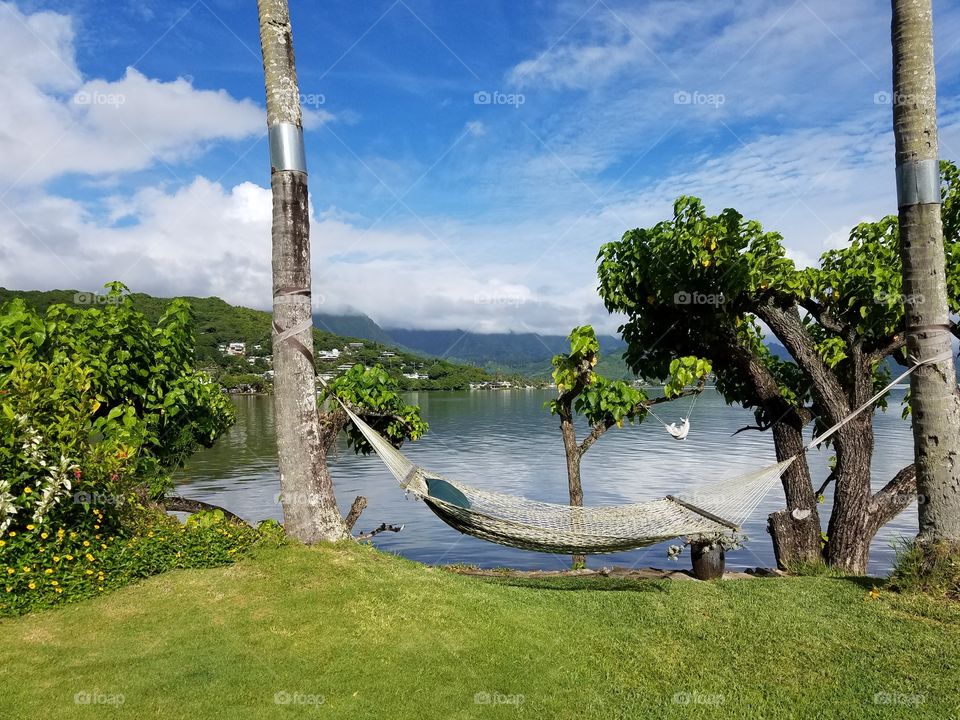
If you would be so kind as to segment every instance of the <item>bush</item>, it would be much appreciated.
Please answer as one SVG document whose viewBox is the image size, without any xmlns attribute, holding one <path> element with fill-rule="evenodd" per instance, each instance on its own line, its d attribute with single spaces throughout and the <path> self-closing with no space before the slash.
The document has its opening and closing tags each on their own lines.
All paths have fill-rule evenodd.
<svg viewBox="0 0 960 720">
<path fill-rule="evenodd" d="M 890 580 L 890 588 L 908 593 L 921 593 L 954 600 L 960 600 L 960 545 L 945 542 L 927 543 L 910 542 L 903 545 L 897 552 L 895 565 Z"/>
<path fill-rule="evenodd" d="M 193 369 L 193 342 L 188 304 L 174 300 L 155 326 L 134 309 L 123 285 L 113 283 L 102 307 L 79 309 L 65 305 L 51 305 L 43 316 L 16 299 L 0 309 L 0 535 L 11 530 L 29 537 L 31 524 L 39 528 L 62 527 L 69 531 L 86 532 L 98 524 L 105 533 L 118 532 L 138 489 L 157 496 L 169 487 L 172 472 L 201 446 L 209 446 L 234 421 L 232 403 L 206 375 Z M 89 508 L 97 504 L 102 518 L 94 523 Z"/>
<path fill-rule="evenodd" d="M 92 506 L 90 531 L 80 532 L 63 527 L 45 528 L 31 525 L 25 532 L 9 531 L 0 540 L 0 616 L 18 614 L 91 597 L 140 579 L 173 569 L 206 568 L 229 564 L 257 545 L 283 543 L 283 532 L 277 523 L 268 521 L 255 528 L 228 522 L 220 510 L 198 513 L 182 523 L 160 511 L 143 509 L 134 522 L 121 533 L 108 532 L 99 524 L 105 514 Z"/>
</svg>

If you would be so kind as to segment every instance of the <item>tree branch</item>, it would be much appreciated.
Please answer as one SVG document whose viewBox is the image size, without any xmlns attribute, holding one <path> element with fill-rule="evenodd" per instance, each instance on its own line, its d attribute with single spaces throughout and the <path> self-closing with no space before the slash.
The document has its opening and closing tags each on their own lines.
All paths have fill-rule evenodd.
<svg viewBox="0 0 960 720">
<path fill-rule="evenodd" d="M 644 413 L 646 409 L 652 406 L 682 398 L 701 394 L 705 386 L 706 377 L 702 377 L 696 387 L 681 392 L 671 397 L 663 396 L 642 401 L 629 411 L 627 415 L 631 417 Z M 586 453 L 598 439 L 616 423 L 609 418 L 593 425 L 590 432 L 578 447 L 578 451 L 581 456 Z"/>
<path fill-rule="evenodd" d="M 402 531 L 405 525 L 396 526 L 391 524 L 383 523 L 372 531 L 355 537 L 355 540 L 362 541 L 370 539 L 379 533 L 387 531 L 396 533 Z"/>
<path fill-rule="evenodd" d="M 836 334 L 846 337 L 852 334 L 850 326 L 835 318 L 828 308 L 822 305 L 811 298 L 807 298 L 801 301 L 800 305 L 811 314 L 818 323 L 826 329 Z"/>
<path fill-rule="evenodd" d="M 352 504 L 350 509 L 344 521 L 348 531 L 352 531 L 352 530 L 364 509 L 367 507 L 368 501 L 364 496 L 357 496 Z"/>
<path fill-rule="evenodd" d="M 216 505 L 202 501 L 178 496 L 165 496 L 162 501 L 164 508 L 169 511 L 191 513 L 191 514 L 203 511 L 214 511 L 218 510 L 222 512 L 225 518 L 234 523 L 252 527 L 244 520 L 230 511 Z"/>
<path fill-rule="evenodd" d="M 913 500 L 917 499 L 916 469 L 914 464 L 910 464 L 899 471 L 883 488 L 871 496 L 868 508 L 868 512 L 874 525 L 874 532 L 891 520 L 910 505 Z"/>
<path fill-rule="evenodd" d="M 905 346 L 906 338 L 904 334 L 897 333 L 885 341 L 881 341 L 867 356 L 867 362 L 871 365 L 880 361 Z"/>
</svg>

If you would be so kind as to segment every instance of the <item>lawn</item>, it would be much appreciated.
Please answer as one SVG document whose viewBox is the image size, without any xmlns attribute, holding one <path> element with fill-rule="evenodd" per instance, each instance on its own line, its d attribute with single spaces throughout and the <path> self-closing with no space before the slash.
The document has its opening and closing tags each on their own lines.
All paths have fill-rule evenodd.
<svg viewBox="0 0 960 720">
<path fill-rule="evenodd" d="M 869 582 L 823 576 L 714 582 L 594 580 L 483 580 L 423 566 L 358 545 L 294 547 L 264 550 L 227 568 L 170 572 L 90 601 L 0 622 L 0 717 L 51 720 L 55 718 L 384 718 L 780 718 L 960 717 L 960 607 L 883 592 L 871 599 Z"/>
</svg>

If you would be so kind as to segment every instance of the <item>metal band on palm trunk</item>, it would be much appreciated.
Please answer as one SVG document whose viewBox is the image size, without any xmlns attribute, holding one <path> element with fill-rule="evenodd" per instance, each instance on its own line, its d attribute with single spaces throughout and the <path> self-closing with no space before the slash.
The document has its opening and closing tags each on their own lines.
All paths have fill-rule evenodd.
<svg viewBox="0 0 960 720">
<path fill-rule="evenodd" d="M 269 148 L 271 166 L 274 171 L 290 171 L 307 172 L 302 128 L 292 123 L 281 122 L 269 126 L 268 132 Z"/>
<path fill-rule="evenodd" d="M 904 163 L 896 167 L 896 176 L 898 200 L 898 207 L 905 207 L 920 204 L 941 204 L 939 161 L 935 158 Z"/>
</svg>

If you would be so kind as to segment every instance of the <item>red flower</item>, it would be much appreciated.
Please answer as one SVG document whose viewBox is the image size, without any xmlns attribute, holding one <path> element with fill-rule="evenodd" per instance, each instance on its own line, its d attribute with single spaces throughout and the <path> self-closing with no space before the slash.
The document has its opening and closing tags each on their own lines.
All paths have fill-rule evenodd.
<svg viewBox="0 0 960 720">
<path fill-rule="evenodd" d="M 81 470 L 79 469 L 75 469 L 74 471 L 74 475 L 75 479 L 79 480 L 81 476 Z"/>
</svg>

